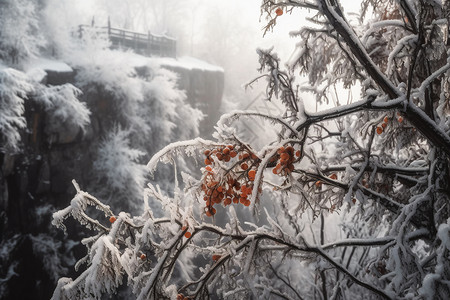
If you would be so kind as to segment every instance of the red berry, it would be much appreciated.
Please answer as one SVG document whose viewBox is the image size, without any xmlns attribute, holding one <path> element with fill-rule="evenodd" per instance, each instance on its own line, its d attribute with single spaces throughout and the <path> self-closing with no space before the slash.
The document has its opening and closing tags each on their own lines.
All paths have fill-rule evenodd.
<svg viewBox="0 0 450 300">
<path fill-rule="evenodd" d="M 256 171 L 254 170 L 250 170 L 248 173 L 248 177 L 250 181 L 254 181 L 255 179 Z"/>
</svg>

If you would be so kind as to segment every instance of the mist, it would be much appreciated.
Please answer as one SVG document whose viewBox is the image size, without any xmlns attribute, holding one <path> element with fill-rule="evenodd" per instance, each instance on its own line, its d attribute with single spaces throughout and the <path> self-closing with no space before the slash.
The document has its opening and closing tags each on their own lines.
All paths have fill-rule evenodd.
<svg viewBox="0 0 450 300">
<path fill-rule="evenodd" d="M 95 24 L 95 26 L 107 26 L 109 18 L 112 27 L 126 29 L 137 32 L 168 35 L 177 39 L 177 56 L 192 56 L 224 68 L 225 74 L 225 86 L 224 97 L 234 103 L 244 103 L 251 100 L 262 91 L 263 86 L 244 91 L 244 85 L 257 76 L 258 60 L 256 49 L 274 47 L 280 58 L 282 63 L 288 60 L 295 46 L 296 40 L 289 36 L 289 32 L 302 26 L 303 15 L 308 12 L 298 10 L 279 19 L 273 31 L 269 31 L 264 35 L 263 27 L 268 23 L 261 15 L 259 0 L 240 1 L 236 0 L 225 1 L 217 0 L 192 0 L 188 1 L 166 0 L 154 0 L 104 1 L 79 1 L 73 2 L 65 1 L 64 11 L 74 12 L 75 18 L 57 12 L 53 15 L 62 17 L 60 21 L 67 26 L 67 21 L 71 22 L 73 27 L 82 24 Z"/>
</svg>

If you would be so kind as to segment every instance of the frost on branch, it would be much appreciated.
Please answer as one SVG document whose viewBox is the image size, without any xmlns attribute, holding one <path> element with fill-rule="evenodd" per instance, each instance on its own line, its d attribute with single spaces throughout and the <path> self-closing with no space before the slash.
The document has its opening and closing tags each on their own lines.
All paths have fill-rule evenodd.
<svg viewBox="0 0 450 300">
<path fill-rule="evenodd" d="M 146 167 L 138 162 L 144 154 L 141 150 L 131 148 L 130 143 L 130 131 L 117 128 L 109 133 L 109 134 L 101 143 L 97 153 L 97 158 L 94 163 L 94 168 L 96 171 L 96 176 L 100 183 L 106 183 L 106 189 L 98 188 L 100 195 L 110 199 L 113 194 L 115 200 L 114 204 L 118 204 L 119 200 L 127 203 L 130 210 L 137 211 L 141 206 L 141 200 L 146 178 Z M 126 191 L 122 190 L 124 186 L 128 187 Z"/>
<path fill-rule="evenodd" d="M 0 68 L 0 135 L 1 133 L 0 148 L 1 151 L 16 151 L 19 149 L 20 135 L 20 130 L 26 128 L 26 122 L 23 116 L 24 110 L 24 101 L 28 98 L 27 94 L 33 91 L 33 86 L 29 83 L 25 74 L 19 71 L 9 68 Z"/>
<path fill-rule="evenodd" d="M 301 40 L 287 72 L 280 70 L 279 60 L 273 51 L 259 51 L 262 76 L 268 79 L 267 98 L 281 98 L 286 111 L 280 116 L 238 111 L 223 116 L 217 125 L 214 142 L 198 139 L 168 145 L 151 158 L 147 166 L 152 173 L 158 172 L 158 162 L 173 163 L 175 172 L 173 191 L 165 191 L 151 182 L 144 192 L 145 210 L 142 215 L 132 218 L 124 212 L 115 217 L 95 198 L 79 190 L 71 205 L 55 215 L 54 223 L 60 226 L 69 214 L 97 232 L 83 241 L 89 254 L 76 265 L 87 264 L 85 271 L 75 280 L 62 279 L 53 297 L 65 294 L 83 297 L 87 291 L 98 298 L 101 292 L 113 293 L 125 274 L 136 299 L 238 299 L 283 297 L 289 299 L 402 299 L 443 298 L 448 295 L 449 267 L 449 156 L 448 115 L 445 110 L 449 84 L 448 45 L 441 40 L 446 6 L 437 2 L 401 1 L 364 1 L 362 9 L 375 12 L 370 16 L 363 10 L 357 21 L 345 13 L 337 1 L 263 1 L 261 10 L 268 14 L 269 27 L 274 25 L 274 13 L 280 7 L 283 13 L 301 7 L 312 10 L 314 26 L 302 29 L 294 35 Z M 262 146 L 255 146 L 237 133 L 242 118 L 261 119 L 279 133 L 273 138 L 261 134 Z M 300 90 L 311 92 L 318 103 L 318 112 L 304 109 L 298 93 L 292 88 L 296 83 L 293 75 L 295 71 L 307 74 L 309 80 Z M 188 174 L 178 169 L 177 158 L 181 156 L 194 158 L 198 165 Z M 105 212 L 111 224 L 88 216 L 87 204 L 95 205 Z M 360 99 L 343 99 L 337 90 L 344 88 L 360 89 Z M 319 106 L 327 101 L 331 108 Z M 99 279 L 99 270 L 105 274 Z"/>
</svg>

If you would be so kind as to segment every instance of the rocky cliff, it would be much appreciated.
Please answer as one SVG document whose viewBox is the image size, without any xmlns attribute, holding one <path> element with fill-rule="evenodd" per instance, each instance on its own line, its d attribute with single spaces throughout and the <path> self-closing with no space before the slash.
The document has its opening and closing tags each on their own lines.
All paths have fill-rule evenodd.
<svg viewBox="0 0 450 300">
<path fill-rule="evenodd" d="M 54 117 L 40 101 L 34 101 L 32 93 L 25 102 L 24 112 L 27 128 L 21 131 L 21 145 L 19 153 L 0 152 L 0 250 L 2 254 L 0 258 L 0 299 L 47 299 L 51 296 L 57 277 L 73 275 L 73 263 L 85 253 L 84 247 L 71 241 L 51 226 L 51 213 L 68 205 L 75 192 L 71 182 L 73 178 L 86 190 L 113 197 L 103 192 L 110 189 L 108 178 L 99 177 L 95 164 L 99 159 L 99 149 L 109 133 L 118 127 L 127 128 L 131 127 L 128 111 L 129 107 L 123 104 L 125 97 L 118 97 L 116 92 L 105 84 L 80 82 L 80 72 L 87 72 L 73 67 L 54 67 L 54 64 L 30 67 L 29 74 L 39 74 L 39 83 L 48 86 L 59 86 L 69 83 L 79 87 L 83 93 L 80 98 L 90 110 L 90 124 L 84 129 L 72 126 L 70 122 L 62 121 L 55 126 Z M 142 78 L 154 76 L 155 70 L 161 66 L 178 74 L 178 88 L 186 93 L 187 101 L 190 105 L 200 109 L 206 116 L 201 126 L 203 135 L 211 132 L 209 128 L 218 118 L 218 111 L 221 101 L 224 83 L 223 70 L 194 59 L 164 59 L 142 63 L 143 58 L 131 60 L 136 73 L 131 75 Z M 170 121 L 176 125 L 171 132 L 171 137 L 163 139 L 158 131 L 158 124 L 164 121 L 164 116 L 157 116 L 161 112 L 154 109 L 154 100 L 143 99 L 140 104 L 146 113 L 151 134 L 147 135 L 129 134 L 130 144 L 137 140 L 138 148 L 148 153 L 141 157 L 142 163 L 156 150 L 170 140 L 176 139 L 185 124 L 185 116 L 180 112 Z M 69 237 L 80 241 L 78 229 L 74 224 L 69 229 Z M 129 196 L 125 185 L 123 199 Z M 111 98 L 116 98 L 116 102 L 111 102 Z M 119 210 L 129 208 L 125 205 Z M 46 72 L 37 72 L 38 68 Z M 188 132 L 180 138 L 186 138 Z M 191 134 L 197 132 L 192 128 Z"/>
</svg>

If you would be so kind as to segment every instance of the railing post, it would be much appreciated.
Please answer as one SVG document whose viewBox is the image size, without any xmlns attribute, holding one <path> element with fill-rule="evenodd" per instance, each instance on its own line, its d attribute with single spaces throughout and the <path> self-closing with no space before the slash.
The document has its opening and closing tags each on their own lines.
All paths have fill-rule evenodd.
<svg viewBox="0 0 450 300">
<path fill-rule="evenodd" d="M 147 56 L 150 56 L 151 48 L 151 33 L 152 32 L 148 31 L 147 44 Z"/>
<path fill-rule="evenodd" d="M 111 27 L 110 16 L 108 16 L 108 25 L 107 23 L 108 27 L 108 37 L 110 37 L 111 33 Z"/>
<path fill-rule="evenodd" d="M 172 49 L 173 53 L 173 57 L 176 58 L 177 54 L 176 56 L 177 50 L 177 41 L 175 40 L 173 40 L 173 51 Z"/>
</svg>

